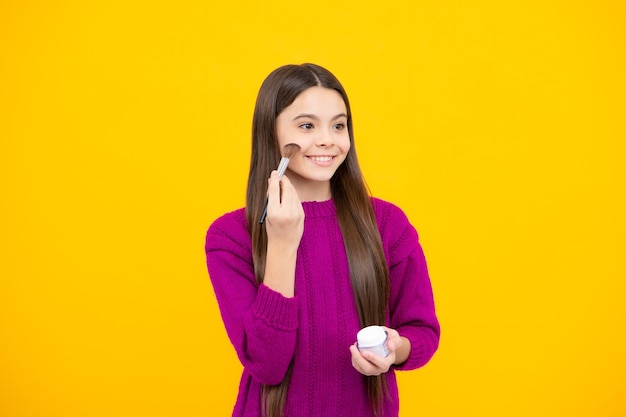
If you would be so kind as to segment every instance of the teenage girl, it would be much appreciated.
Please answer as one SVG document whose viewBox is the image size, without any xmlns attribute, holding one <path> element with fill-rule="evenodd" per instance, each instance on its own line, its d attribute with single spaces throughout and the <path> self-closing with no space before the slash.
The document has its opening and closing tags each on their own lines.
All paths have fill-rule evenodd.
<svg viewBox="0 0 626 417">
<path fill-rule="evenodd" d="M 341 84 L 328 70 L 313 64 L 283 66 L 273 71 L 260 87 L 253 118 L 252 150 L 245 208 L 225 214 L 213 223 L 207 232 L 206 251 L 208 269 L 226 330 L 243 366 L 243 370 L 233 416 L 268 417 L 362 416 L 395 417 L 399 412 L 399 399 L 395 371 L 419 368 L 428 362 L 438 347 L 440 333 L 426 262 L 415 230 L 401 209 L 390 203 L 369 196 L 356 156 L 349 100 Z M 388 357 L 359 351 L 355 343 L 358 330 L 369 325 L 381 325 L 387 332 Z M 275 170 L 286 148 L 290 148 L 290 162 L 282 179 Z M 260 221 L 267 200 L 267 217 Z"/>
</svg>

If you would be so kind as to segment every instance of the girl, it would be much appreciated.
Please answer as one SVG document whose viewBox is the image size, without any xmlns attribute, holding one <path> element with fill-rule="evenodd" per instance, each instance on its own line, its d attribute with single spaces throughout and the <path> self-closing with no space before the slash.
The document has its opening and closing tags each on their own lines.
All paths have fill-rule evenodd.
<svg viewBox="0 0 626 417">
<path fill-rule="evenodd" d="M 283 66 L 273 71 L 260 87 L 253 118 L 252 151 L 245 208 L 226 214 L 215 221 L 208 230 L 206 241 L 207 266 L 227 333 L 244 368 L 233 416 L 267 417 L 362 416 L 390 417 L 399 415 L 399 402 L 395 371 L 414 369 L 425 365 L 437 349 L 440 334 L 426 262 L 415 230 L 398 207 L 368 195 L 355 152 L 351 113 L 348 98 L 341 84 L 328 70 L 313 64 Z M 357 330 L 370 325 L 383 325 L 387 333 L 388 357 L 359 351 L 355 343 Z M 300 146 L 291 158 L 285 175 L 280 180 L 276 171 L 284 147 L 292 142 Z M 266 221 L 259 222 L 266 198 L 268 202 Z"/>
</svg>

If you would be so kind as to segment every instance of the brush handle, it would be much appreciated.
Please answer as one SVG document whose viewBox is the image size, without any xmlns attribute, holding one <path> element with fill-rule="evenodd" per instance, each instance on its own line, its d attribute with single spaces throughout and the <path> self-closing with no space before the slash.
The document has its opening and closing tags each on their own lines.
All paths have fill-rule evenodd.
<svg viewBox="0 0 626 417">
<path fill-rule="evenodd" d="M 281 179 L 285 172 L 289 162 L 290 161 L 289 158 L 283 157 L 282 157 L 277 170 L 278 172 L 278 178 Z"/>
<path fill-rule="evenodd" d="M 263 224 L 267 215 L 268 202 L 269 202 L 267 197 L 266 200 L 263 211 L 259 220 L 259 224 Z"/>
<path fill-rule="evenodd" d="M 284 174 L 284 172 L 285 172 L 289 162 L 289 158 L 282 157 L 277 170 L 278 172 L 278 179 L 280 180 Z M 263 224 L 267 215 L 267 212 L 269 200 L 267 197 L 266 200 L 263 211 L 259 220 L 259 224 Z"/>
</svg>

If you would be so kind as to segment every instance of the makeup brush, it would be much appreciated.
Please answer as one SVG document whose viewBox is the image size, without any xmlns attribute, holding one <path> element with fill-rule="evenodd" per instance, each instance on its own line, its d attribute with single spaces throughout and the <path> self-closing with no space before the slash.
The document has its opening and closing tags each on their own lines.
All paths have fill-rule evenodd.
<svg viewBox="0 0 626 417">
<path fill-rule="evenodd" d="M 277 168 L 279 181 L 281 179 L 288 166 L 290 159 L 300 148 L 300 146 L 294 143 L 288 143 L 283 148 L 283 155 Z M 263 224 L 267 214 L 268 203 L 268 199 L 266 198 L 265 205 L 261 216 L 258 224 Z"/>
</svg>

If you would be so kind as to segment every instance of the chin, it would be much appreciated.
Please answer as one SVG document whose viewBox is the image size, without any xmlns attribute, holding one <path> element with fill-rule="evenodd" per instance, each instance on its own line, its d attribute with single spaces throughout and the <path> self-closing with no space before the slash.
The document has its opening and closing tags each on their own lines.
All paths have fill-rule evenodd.
<svg viewBox="0 0 626 417">
<path fill-rule="evenodd" d="M 319 175 L 315 176 L 311 176 L 307 178 L 309 181 L 320 182 L 329 182 L 334 175 L 334 171 L 332 175 L 322 175 L 324 176 Z"/>
</svg>

